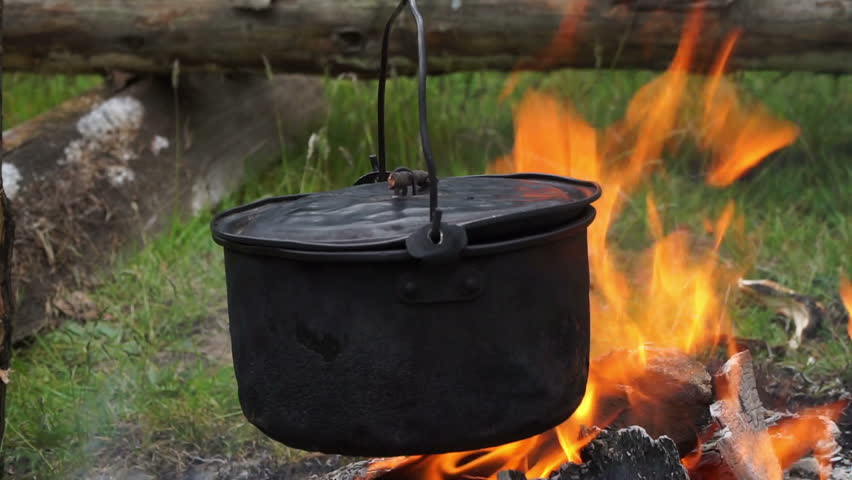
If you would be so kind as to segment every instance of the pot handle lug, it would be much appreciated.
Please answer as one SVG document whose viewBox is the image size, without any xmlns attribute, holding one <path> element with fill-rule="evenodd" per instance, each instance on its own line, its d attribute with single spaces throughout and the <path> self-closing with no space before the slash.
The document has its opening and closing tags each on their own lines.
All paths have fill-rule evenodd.
<svg viewBox="0 0 852 480">
<path fill-rule="evenodd" d="M 485 288 L 485 277 L 480 271 L 470 267 L 457 268 L 448 276 L 444 269 L 432 267 L 402 274 L 398 279 L 396 291 L 399 299 L 402 303 L 419 304 L 427 304 L 465 302 L 472 301 L 481 296 Z"/>
<path fill-rule="evenodd" d="M 427 263 L 442 263 L 455 262 L 460 257 L 468 242 L 465 229 L 459 226 L 440 222 L 438 225 L 425 225 L 419 228 L 406 239 L 406 250 L 412 257 Z M 437 240 L 433 239 L 433 233 L 437 227 L 439 234 Z"/>
</svg>

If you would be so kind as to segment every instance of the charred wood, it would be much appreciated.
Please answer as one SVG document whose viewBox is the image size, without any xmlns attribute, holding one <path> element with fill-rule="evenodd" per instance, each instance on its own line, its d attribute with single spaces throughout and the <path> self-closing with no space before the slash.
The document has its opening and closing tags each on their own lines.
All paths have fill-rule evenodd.
<svg viewBox="0 0 852 480">
<path fill-rule="evenodd" d="M 274 163 L 281 150 L 279 139 L 292 142 L 317 125 L 325 107 L 320 81 L 301 77 L 278 77 L 272 80 L 249 75 L 196 74 L 181 76 L 177 85 L 168 78 L 138 78 L 117 91 L 103 89 L 73 100 L 45 115 L 4 133 L 6 171 L 15 171 L 15 178 L 5 178 L 7 191 L 21 220 L 12 267 L 17 306 L 13 341 L 21 340 L 64 317 L 97 318 L 101 313 L 85 293 L 98 283 L 100 274 L 118 255 L 132 251 L 178 216 L 192 215 L 212 206 L 240 185 L 250 172 L 258 172 Z M 282 114 L 281 132 L 276 124 L 276 110 Z"/>
<path fill-rule="evenodd" d="M 691 480 L 716 479 L 760 480 L 767 478 L 781 478 L 782 472 L 791 468 L 798 459 L 811 454 L 821 478 L 831 478 L 832 463 L 840 449 L 836 440 L 839 433 L 837 426 L 831 417 L 836 417 L 849 403 L 845 401 L 836 402 L 833 406 L 804 410 L 800 413 L 776 413 L 765 408 L 759 397 L 752 360 L 748 350 L 733 355 L 715 376 L 717 401 L 711 406 L 713 422 L 705 433 L 698 461 L 689 467 Z"/>
<path fill-rule="evenodd" d="M 580 451 L 584 464 L 567 463 L 551 475 L 549 480 L 634 480 L 638 478 L 645 478 L 659 480 L 688 480 L 687 472 L 681 464 L 679 455 L 673 440 L 664 437 L 654 440 L 640 427 L 630 427 L 625 429 L 597 431 L 594 439 Z M 354 463 L 317 479 L 318 480 L 380 480 L 389 472 L 370 469 L 371 461 L 364 461 Z M 506 470 L 497 473 L 498 480 L 528 480 L 523 472 Z"/>
<path fill-rule="evenodd" d="M 431 74 L 484 69 L 505 70 L 526 69 L 541 70 L 571 67 L 666 68 L 672 59 L 687 17 L 699 5 L 704 11 L 704 26 L 694 53 L 694 65 L 698 70 L 712 65 L 720 45 L 734 31 L 743 31 L 729 64 L 732 68 L 837 72 L 852 72 L 852 0 L 665 0 L 566 1 L 534 0 L 466 0 L 457 2 L 423 2 Z M 380 37 L 384 24 L 394 7 L 395 1 L 363 0 L 340 2 L 336 0 L 184 0 L 177 2 L 142 0 L 47 2 L 40 0 L 6 0 L 7 21 L 4 25 L 5 64 L 11 69 L 39 71 L 100 72 L 111 69 L 169 73 L 176 58 L 184 69 L 218 70 L 227 69 L 263 71 L 267 59 L 273 70 L 282 73 L 333 73 L 353 72 L 375 76 L 378 71 Z M 414 23 L 408 17 L 399 19 L 391 46 L 392 63 L 399 73 L 410 74 L 415 70 Z"/>
<path fill-rule="evenodd" d="M 618 430 L 603 430 L 581 452 L 582 464 L 569 463 L 562 466 L 551 480 L 632 480 L 636 479 L 685 480 L 689 478 L 685 469 L 680 462 L 680 457 L 673 441 L 667 437 L 653 439 L 642 427 L 630 427 Z"/>
<path fill-rule="evenodd" d="M 768 478 L 781 478 L 782 472 L 781 466 L 773 454 L 771 442 L 765 419 L 768 415 L 759 398 L 757 390 L 751 357 L 748 351 L 742 351 L 732 356 L 723 366 L 715 377 L 717 401 L 710 407 L 714 422 L 708 431 L 712 435 L 708 441 L 702 444 L 700 458 L 694 468 L 690 468 L 690 475 L 693 480 L 718 479 L 762 480 Z"/>
</svg>

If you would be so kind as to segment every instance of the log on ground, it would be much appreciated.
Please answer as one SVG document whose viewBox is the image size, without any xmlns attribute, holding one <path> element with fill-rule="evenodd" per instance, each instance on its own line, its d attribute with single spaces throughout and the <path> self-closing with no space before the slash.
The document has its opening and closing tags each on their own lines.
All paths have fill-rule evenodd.
<svg viewBox="0 0 852 480">
<path fill-rule="evenodd" d="M 730 68 L 840 72 L 852 72 L 852 0 L 630 0 L 591 1 L 587 0 L 465 0 L 461 1 L 422 2 L 431 73 L 487 69 L 503 70 L 578 67 L 664 68 L 671 62 L 687 17 L 696 5 L 704 8 L 704 21 L 693 56 L 696 69 L 710 66 L 728 34 L 742 30 L 729 64 Z M 374 76 L 378 70 L 380 34 L 397 1 L 379 0 L 280 0 L 183 0 L 175 3 L 156 0 L 83 0 L 72 2 L 45 2 L 41 0 L 6 0 L 7 20 L 4 25 L 5 65 L 10 69 L 71 72 L 95 72 L 110 69 L 169 73 L 178 59 L 182 69 L 265 69 L 264 58 L 279 73 L 332 73 L 353 72 Z M 416 63 L 414 22 L 405 14 L 398 22 L 391 46 L 392 62 L 400 73 L 413 73 Z"/>
<path fill-rule="evenodd" d="M 296 141 L 318 125 L 325 112 L 323 90 L 319 80 L 302 77 L 275 77 L 272 81 L 256 75 L 227 75 L 208 73 L 181 76 L 175 91 L 170 78 L 142 77 L 113 92 L 101 90 L 73 100 L 53 111 L 4 133 L 4 143 L 9 150 L 4 159 L 4 183 L 19 221 L 12 268 L 17 307 L 13 340 L 20 341 L 60 318 L 98 316 L 85 292 L 97 284 L 99 276 L 117 255 L 139 247 L 177 215 L 192 215 L 212 206 L 238 187 L 250 171 L 259 171 L 277 161 L 281 150 L 280 140 Z M 276 108 L 283 117 L 281 129 L 276 124 Z"/>
</svg>

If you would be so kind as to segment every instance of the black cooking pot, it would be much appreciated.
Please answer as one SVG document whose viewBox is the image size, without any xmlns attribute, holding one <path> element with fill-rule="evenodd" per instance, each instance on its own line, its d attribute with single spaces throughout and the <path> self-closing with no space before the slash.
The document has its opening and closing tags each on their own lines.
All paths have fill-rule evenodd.
<svg viewBox="0 0 852 480">
<path fill-rule="evenodd" d="M 431 153 L 425 109 L 425 52 L 422 22 L 414 0 L 402 0 L 385 28 L 379 89 L 379 156 L 373 158 L 375 171 L 361 178 L 356 186 L 330 192 L 269 198 L 221 213 L 212 221 L 213 238 L 224 247 L 231 340 L 241 406 L 248 420 L 273 439 L 301 449 L 367 456 L 422 454 L 474 449 L 506 443 L 537 434 L 566 420 L 584 396 L 588 370 L 589 340 L 589 277 L 586 230 L 596 214 L 589 204 L 601 194 L 595 183 L 541 174 L 489 175 L 437 179 Z M 383 109 L 388 35 L 392 21 L 408 5 L 418 25 L 421 142 L 429 173 L 420 175 L 404 169 L 390 175 L 385 168 Z M 411 188 L 399 189 L 403 179 L 413 180 Z M 397 179 L 394 192 L 388 189 L 388 178 Z"/>
</svg>

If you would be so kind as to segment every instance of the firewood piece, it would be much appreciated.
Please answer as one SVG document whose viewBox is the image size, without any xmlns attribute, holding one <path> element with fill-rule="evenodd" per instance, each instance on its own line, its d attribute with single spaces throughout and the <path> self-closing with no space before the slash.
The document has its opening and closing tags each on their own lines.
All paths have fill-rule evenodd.
<svg viewBox="0 0 852 480">
<path fill-rule="evenodd" d="M 170 79 L 151 77 L 136 79 L 118 92 L 101 91 L 83 96 L 42 117 L 4 132 L 5 147 L 4 171 L 16 174 L 3 180 L 20 221 L 11 271 L 18 294 L 13 341 L 24 339 L 46 326 L 65 317 L 70 296 L 93 287 L 114 258 L 140 247 L 144 239 L 168 226 L 173 215 L 192 215 L 211 207 L 240 186 L 245 178 L 275 164 L 282 147 L 279 139 L 289 143 L 307 135 L 323 118 L 325 101 L 320 80 L 304 77 L 266 77 L 251 75 L 194 74 L 182 76 L 176 92 Z"/>
<path fill-rule="evenodd" d="M 749 34 L 740 37 L 729 63 L 730 68 L 852 72 L 852 0 L 640 0 L 598 1 L 570 0 L 462 0 L 421 2 L 428 42 L 430 74 L 483 69 L 503 70 L 609 66 L 614 63 L 619 68 L 666 68 L 673 57 L 686 17 L 696 8 L 704 8 L 704 25 L 692 55 L 697 69 L 712 66 L 720 45 L 731 31 L 741 29 Z M 109 69 L 169 73 L 176 58 L 183 70 L 263 70 L 265 58 L 275 72 L 331 74 L 350 72 L 376 76 L 378 69 L 381 31 L 396 2 L 368 0 L 342 2 L 338 0 L 177 0 L 82 0 L 58 2 L 39 0 L 5 0 L 7 20 L 3 27 L 4 64 L 11 69 L 63 72 L 100 72 Z M 400 19 L 394 29 L 390 57 L 398 73 L 411 74 L 416 70 L 416 50 L 413 46 L 414 22 Z"/>
<path fill-rule="evenodd" d="M 603 430 L 581 452 L 582 464 L 567 463 L 560 468 L 556 476 L 552 476 L 550 480 L 613 480 L 636 479 L 674 480 L 688 480 L 687 472 L 680 462 L 680 457 L 673 441 L 667 437 L 661 437 L 655 440 L 641 427 L 635 426 L 617 430 Z"/>
<path fill-rule="evenodd" d="M 746 350 L 735 354 L 726 362 L 715 376 L 716 395 L 719 399 L 710 407 L 715 418 L 720 418 L 734 422 L 745 421 L 741 425 L 752 430 L 766 430 L 765 418 L 767 411 L 763 406 L 759 397 L 756 382 L 752 359 L 749 351 Z"/>
<path fill-rule="evenodd" d="M 675 442 L 681 455 L 685 455 L 696 447 L 699 435 L 710 423 L 709 407 L 713 400 L 711 377 L 702 364 L 684 353 L 675 350 L 646 347 L 642 360 L 638 351 L 617 350 L 592 361 L 591 372 L 599 372 L 594 380 L 601 393 L 596 419 L 601 419 L 601 424 L 615 417 L 610 426 L 617 428 L 640 425 L 654 438 L 666 435 Z M 639 374 L 633 369 L 624 370 L 624 365 L 636 365 L 644 360 L 645 366 Z"/>
<path fill-rule="evenodd" d="M 813 298 L 790 289 L 770 280 L 749 280 L 741 279 L 738 283 L 739 288 L 786 320 L 786 330 L 794 329 L 788 343 L 789 347 L 794 350 L 800 346 L 805 338 L 813 337 L 819 325 L 823 322 L 827 315 L 825 307 Z"/>
<path fill-rule="evenodd" d="M 764 480 L 770 478 L 782 478 L 782 468 L 775 455 L 765 420 L 768 414 L 759 399 L 750 352 L 746 350 L 733 355 L 722 367 L 715 377 L 717 401 L 711 405 L 710 410 L 714 421 L 709 430 L 712 434 L 710 440 L 702 444 L 700 460 L 690 470 L 690 479 L 695 480 Z"/>
<path fill-rule="evenodd" d="M 840 449 L 837 440 L 839 430 L 835 421 L 849 404 L 848 399 L 841 399 L 829 405 L 804 409 L 796 413 L 778 413 L 764 408 L 759 399 L 750 354 L 746 350 L 731 358 L 720 370 L 716 377 L 717 396 L 721 399 L 710 407 L 714 420 L 704 438 L 700 458 L 690 469 L 691 480 L 712 480 L 777 478 L 781 471 L 792 468 L 795 462 L 810 454 L 822 478 L 832 478 L 833 463 Z"/>
</svg>

